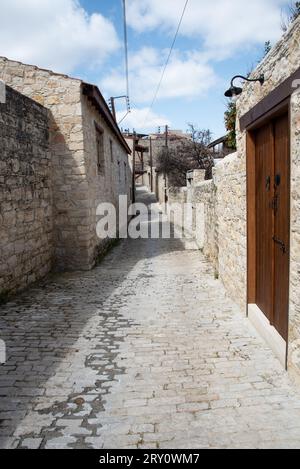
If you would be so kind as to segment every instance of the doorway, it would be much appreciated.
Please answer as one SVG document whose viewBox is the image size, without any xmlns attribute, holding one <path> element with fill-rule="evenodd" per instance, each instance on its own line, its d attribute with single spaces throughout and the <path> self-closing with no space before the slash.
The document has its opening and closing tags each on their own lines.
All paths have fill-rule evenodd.
<svg viewBox="0 0 300 469">
<path fill-rule="evenodd" d="M 286 344 L 288 339 L 289 281 L 290 216 L 290 152 L 289 119 L 288 107 L 284 106 L 275 113 L 254 126 L 248 131 L 247 146 L 248 218 L 248 304 L 254 305 L 257 311 L 263 314 L 271 328 L 275 329 L 281 340 Z"/>
</svg>

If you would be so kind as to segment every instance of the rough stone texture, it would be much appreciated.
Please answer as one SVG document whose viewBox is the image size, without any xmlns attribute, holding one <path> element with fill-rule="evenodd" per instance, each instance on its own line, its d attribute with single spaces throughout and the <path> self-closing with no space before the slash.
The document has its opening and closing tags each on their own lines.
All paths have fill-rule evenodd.
<svg viewBox="0 0 300 469">
<path fill-rule="evenodd" d="M 196 222 L 195 237 L 198 245 L 205 255 L 212 263 L 214 266 L 216 273 L 219 271 L 219 255 L 218 232 L 218 221 L 216 213 L 216 187 L 213 181 L 207 181 L 196 184 L 193 190 L 193 203 L 197 204 L 198 210 L 196 207 Z"/>
<path fill-rule="evenodd" d="M 228 156 L 214 168 L 214 180 L 216 195 L 217 243 L 218 255 L 218 267 L 219 275 L 231 297 L 246 311 L 246 257 L 247 249 L 246 226 L 246 169 L 240 160 L 238 154 L 233 154 Z"/>
<path fill-rule="evenodd" d="M 87 102 L 87 98 L 82 94 L 82 81 L 27 65 L 0 57 L 0 79 L 15 89 L 46 107 L 50 112 L 50 143 L 52 156 L 53 180 L 55 267 L 59 270 L 88 270 L 94 266 L 98 256 L 105 248 L 106 242 L 96 237 L 96 217 L 95 208 L 99 199 L 103 200 L 110 191 L 114 195 L 114 200 L 119 193 L 127 193 L 131 183 L 130 177 L 124 183 L 124 170 L 122 166 L 126 160 L 126 153 L 110 131 L 107 126 L 103 124 L 105 143 L 105 159 L 108 165 L 105 179 L 98 176 L 97 167 L 96 135 L 92 120 L 101 120 L 100 116 L 96 112 Z M 115 174 L 119 172 L 118 164 L 120 160 L 120 180 L 114 176 L 114 184 L 109 190 L 111 166 L 109 138 L 113 138 L 113 144 L 116 149 Z"/>
<path fill-rule="evenodd" d="M 290 304 L 289 319 L 290 323 L 289 334 L 289 363 L 296 373 L 300 374 L 300 91 L 293 93 L 291 101 L 291 127 L 292 131 L 291 138 L 291 254 L 290 277 Z"/>
<path fill-rule="evenodd" d="M 48 113 L 46 109 L 8 87 L 6 91 L 6 104 L 0 104 L 0 252 L 0 299 L 26 286 L 43 277 L 50 271 L 53 255 L 53 241 L 52 237 L 53 229 L 51 163 L 48 141 Z"/>
<path fill-rule="evenodd" d="M 85 233 L 89 238 L 88 244 L 89 248 L 89 262 L 92 266 L 98 256 L 105 248 L 107 241 L 99 242 L 95 228 L 97 221 L 96 211 L 97 207 L 100 203 L 111 203 L 117 208 L 117 216 L 119 213 L 119 195 L 127 195 L 127 209 L 131 201 L 132 175 L 128 160 L 128 155 L 120 144 L 115 136 L 99 113 L 91 104 L 85 96 L 82 96 L 83 127 L 84 137 L 85 163 L 87 170 L 87 178 L 88 190 L 85 195 L 87 206 L 89 210 L 89 219 L 85 220 L 85 226 L 82 227 L 82 234 Z M 95 122 L 103 130 L 104 138 L 104 147 L 105 167 L 102 173 L 98 172 L 96 156 Z"/>
<path fill-rule="evenodd" d="M 187 202 L 187 188 L 183 187 L 171 187 L 168 192 L 168 197 L 169 203 L 181 203 L 183 204 Z"/>
<path fill-rule="evenodd" d="M 88 215 L 83 195 L 86 190 L 81 103 L 81 82 L 62 75 L 55 74 L 50 71 L 8 60 L 0 57 L 0 78 L 7 84 L 50 110 L 50 141 L 52 157 L 53 196 L 54 210 L 54 225 L 55 265 L 60 269 L 87 268 L 87 240 L 82 236 L 78 227 L 78 219 Z"/>
<path fill-rule="evenodd" d="M 180 240 L 128 240 L 113 250 L 100 266 L 90 272 L 57 275 L 50 284 L 32 290 L 1 309 L 0 326 L 8 345 L 8 362 L 0 368 L 0 447 L 5 448 L 160 448 L 300 448 L 300 395 L 279 363 L 234 303 L 229 299 L 221 282 L 215 279 L 210 265 L 199 251 L 187 251 Z"/>
</svg>

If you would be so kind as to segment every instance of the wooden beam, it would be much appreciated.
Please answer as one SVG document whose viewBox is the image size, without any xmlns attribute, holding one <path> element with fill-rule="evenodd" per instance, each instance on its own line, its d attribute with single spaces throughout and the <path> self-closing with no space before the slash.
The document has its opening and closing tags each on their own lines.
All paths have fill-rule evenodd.
<svg viewBox="0 0 300 469">
<path fill-rule="evenodd" d="M 299 80 L 298 86 L 300 86 L 300 67 L 296 72 L 295 72 L 288 78 L 270 93 L 255 106 L 249 111 L 240 118 L 240 126 L 241 132 L 248 128 L 256 121 L 257 121 L 281 103 L 290 97 L 297 87 L 297 80 Z"/>
</svg>

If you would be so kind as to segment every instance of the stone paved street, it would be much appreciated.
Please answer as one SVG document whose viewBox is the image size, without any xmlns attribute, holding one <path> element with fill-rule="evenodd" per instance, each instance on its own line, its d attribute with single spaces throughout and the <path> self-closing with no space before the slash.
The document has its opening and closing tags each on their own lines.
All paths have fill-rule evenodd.
<svg viewBox="0 0 300 469">
<path fill-rule="evenodd" d="M 8 349 L 8 364 L 0 366 L 0 447 L 5 448 L 237 448 L 300 448 L 300 395 L 280 365 L 235 304 L 226 295 L 225 290 L 200 252 L 186 249 L 180 240 L 166 240 L 130 240 L 120 243 L 95 270 L 89 272 L 58 275 L 43 285 L 32 289 L 1 308 L 1 338 L 6 340 Z"/>
</svg>

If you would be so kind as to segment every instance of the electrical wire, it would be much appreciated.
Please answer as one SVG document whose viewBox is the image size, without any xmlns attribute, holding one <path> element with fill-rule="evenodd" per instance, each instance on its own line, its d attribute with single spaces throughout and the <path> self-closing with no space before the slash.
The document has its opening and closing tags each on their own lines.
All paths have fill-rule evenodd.
<svg viewBox="0 0 300 469">
<path fill-rule="evenodd" d="M 128 49 L 128 44 L 127 23 L 126 4 L 126 0 L 123 0 L 123 12 L 124 32 L 124 40 L 125 60 L 125 64 L 126 84 L 127 106 L 127 110 L 129 114 L 130 109 L 129 92 L 130 92 L 129 87 L 129 70 Z"/>
<path fill-rule="evenodd" d="M 181 26 L 183 20 L 188 4 L 189 0 L 186 0 L 180 19 L 170 50 L 166 61 L 157 87 L 152 101 L 145 119 L 142 127 L 145 127 L 144 126 L 153 107 L 158 95 L 162 83 L 173 51 L 176 42 Z"/>
<path fill-rule="evenodd" d="M 118 122 L 118 125 L 120 125 L 125 119 L 131 111 L 129 110 L 128 110 L 124 117 Z"/>
</svg>

